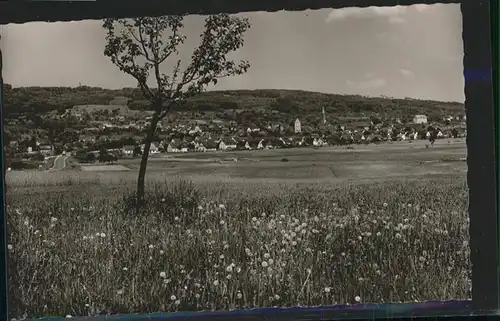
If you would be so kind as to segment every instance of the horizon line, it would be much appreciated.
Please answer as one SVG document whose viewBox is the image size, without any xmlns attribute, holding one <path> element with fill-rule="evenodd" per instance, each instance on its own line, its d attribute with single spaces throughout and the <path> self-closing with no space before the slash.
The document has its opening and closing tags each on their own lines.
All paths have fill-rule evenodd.
<svg viewBox="0 0 500 321">
<path fill-rule="evenodd" d="M 461 102 L 459 101 L 427 99 L 421 98 L 407 97 L 401 98 L 383 95 L 376 96 L 364 95 L 363 94 L 333 93 L 319 91 L 300 89 L 272 88 L 257 88 L 253 89 L 245 88 L 239 89 L 208 89 L 199 93 L 201 94 L 207 92 L 220 92 L 243 91 L 291 91 L 313 93 L 317 93 L 326 95 L 349 96 L 359 97 L 373 99 L 381 98 L 384 99 L 411 100 L 424 101 L 435 102 L 439 102 L 453 104 L 465 104 L 465 101 Z M 133 87 L 109 88 L 97 86 L 84 85 L 74 86 L 43 86 L 39 85 L 19 86 L 15 87 L 12 85 L 5 82 L 4 81 L 4 85 L 8 85 L 12 86 L 12 89 L 33 88 L 64 88 L 77 89 L 80 87 L 96 88 L 113 91 L 117 91 L 125 89 L 141 89 Z"/>
</svg>

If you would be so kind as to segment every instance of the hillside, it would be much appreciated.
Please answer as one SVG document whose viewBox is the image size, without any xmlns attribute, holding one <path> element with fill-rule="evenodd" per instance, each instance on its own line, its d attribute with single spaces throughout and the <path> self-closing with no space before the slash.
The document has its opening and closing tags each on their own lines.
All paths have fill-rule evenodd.
<svg viewBox="0 0 500 321">
<path fill-rule="evenodd" d="M 323 106 L 329 121 L 341 120 L 350 118 L 357 119 L 376 115 L 385 118 L 400 118 L 404 121 L 410 119 L 416 114 L 427 114 L 430 121 L 450 115 L 461 115 L 465 113 L 463 104 L 454 102 L 444 102 L 410 99 L 396 99 L 376 97 L 365 97 L 357 95 L 341 95 L 293 90 L 232 90 L 230 91 L 215 91 L 205 92 L 189 102 L 182 110 L 178 110 L 177 117 L 181 119 L 202 118 L 239 121 L 245 119 L 258 119 L 262 121 L 278 121 L 289 122 L 298 116 L 310 123 L 318 123 L 322 118 L 321 110 Z M 130 98 L 129 109 L 141 109 L 145 106 L 140 94 L 136 89 L 130 88 L 115 90 L 83 86 L 75 88 L 63 87 L 32 87 L 12 88 L 7 84 L 5 92 L 5 102 L 4 111 L 7 118 L 14 118 L 18 115 L 25 114 L 53 112 L 62 113 L 67 109 L 77 105 L 106 105 L 116 97 L 122 96 Z"/>
</svg>

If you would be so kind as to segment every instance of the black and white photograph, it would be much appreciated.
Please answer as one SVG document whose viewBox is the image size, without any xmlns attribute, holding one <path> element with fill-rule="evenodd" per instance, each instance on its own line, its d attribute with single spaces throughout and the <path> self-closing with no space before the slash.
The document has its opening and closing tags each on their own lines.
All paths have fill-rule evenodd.
<svg viewBox="0 0 500 321">
<path fill-rule="evenodd" d="M 9 318 L 67 317 L 183 311 L 222 311 L 276 307 L 307 307 L 377 303 L 465 300 L 471 299 L 466 133 L 461 4 L 424 5 L 151 17 L 60 22 L 33 22 L 0 26 L 4 87 L 4 137 L 8 258 Z"/>
</svg>

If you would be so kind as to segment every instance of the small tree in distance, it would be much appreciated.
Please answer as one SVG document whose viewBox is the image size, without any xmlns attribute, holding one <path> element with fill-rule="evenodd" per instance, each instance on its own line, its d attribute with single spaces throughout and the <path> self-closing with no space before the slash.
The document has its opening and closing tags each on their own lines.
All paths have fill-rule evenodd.
<svg viewBox="0 0 500 321">
<path fill-rule="evenodd" d="M 107 33 L 104 54 L 123 72 L 135 78 L 144 97 L 149 103 L 148 109 L 153 112 L 146 134 L 137 183 L 136 206 L 137 212 L 144 203 L 145 177 L 150 147 L 156 131 L 158 122 L 164 118 L 174 107 L 183 107 L 188 99 L 199 94 L 210 84 L 217 84 L 217 80 L 221 78 L 245 73 L 249 67 L 247 60 L 237 63 L 227 58 L 228 54 L 237 50 L 243 46 L 243 35 L 250 26 L 248 19 L 225 14 L 209 15 L 205 20 L 205 24 L 200 43 L 194 50 L 186 67 L 182 68 L 182 62 L 178 55 L 178 47 L 183 44 L 186 38 L 181 32 L 183 25 L 184 16 L 145 17 L 129 19 L 105 19 L 103 25 Z M 161 65 L 170 59 L 174 64 L 170 74 L 166 74 L 161 71 Z M 154 76 L 154 86 L 147 85 L 150 75 Z"/>
</svg>

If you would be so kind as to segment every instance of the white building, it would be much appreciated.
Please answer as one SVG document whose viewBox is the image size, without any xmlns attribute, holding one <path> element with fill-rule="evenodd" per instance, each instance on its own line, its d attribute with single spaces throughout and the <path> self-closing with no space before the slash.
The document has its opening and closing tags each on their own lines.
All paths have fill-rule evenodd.
<svg viewBox="0 0 500 321">
<path fill-rule="evenodd" d="M 415 115 L 413 119 L 413 123 L 416 124 L 427 124 L 428 120 L 426 115 Z"/>
<path fill-rule="evenodd" d="M 314 138 L 313 142 L 313 146 L 317 147 L 321 147 L 326 145 L 325 144 L 322 138 L 317 138 L 319 139 Z"/>
<path fill-rule="evenodd" d="M 224 141 L 221 140 L 218 145 L 218 150 L 222 150 L 223 151 L 227 150 L 227 146 L 224 142 Z"/>
<path fill-rule="evenodd" d="M 135 148 L 133 145 L 125 145 L 124 147 L 123 145 L 122 151 L 123 155 L 128 156 L 132 156 L 133 154 L 133 152 Z"/>
<path fill-rule="evenodd" d="M 297 118 L 295 121 L 294 125 L 294 129 L 295 133 L 301 133 L 301 123 L 299 119 Z"/>
</svg>

